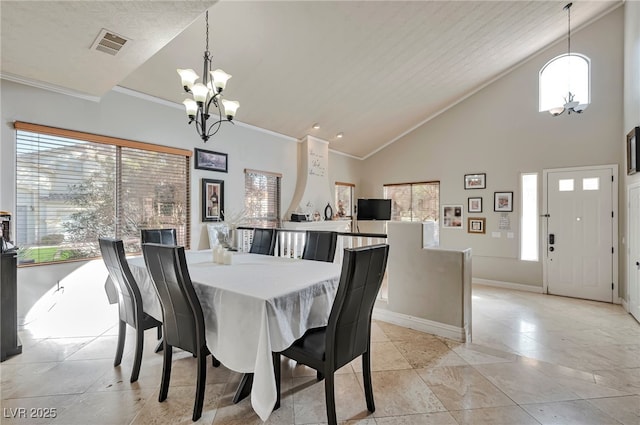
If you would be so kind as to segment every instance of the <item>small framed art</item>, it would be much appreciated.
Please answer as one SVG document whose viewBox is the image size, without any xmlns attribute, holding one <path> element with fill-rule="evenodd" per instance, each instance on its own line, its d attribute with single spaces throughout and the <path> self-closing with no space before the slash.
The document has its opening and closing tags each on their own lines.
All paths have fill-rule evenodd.
<svg viewBox="0 0 640 425">
<path fill-rule="evenodd" d="M 468 219 L 468 225 L 467 229 L 468 233 L 485 234 L 485 228 L 486 218 L 470 217 Z"/>
<path fill-rule="evenodd" d="M 629 175 L 634 174 L 639 171 L 640 165 L 640 127 L 635 127 L 632 131 L 628 133 L 627 138 L 627 174 Z"/>
<path fill-rule="evenodd" d="M 513 192 L 494 192 L 494 211 L 499 212 L 513 212 Z"/>
<path fill-rule="evenodd" d="M 469 197 L 468 200 L 468 212 L 471 213 L 478 213 L 483 211 L 482 204 L 483 197 Z"/>
<path fill-rule="evenodd" d="M 220 180 L 204 179 L 203 177 L 202 182 L 202 222 L 213 221 L 222 221 L 222 212 L 224 209 L 224 181 Z"/>
<path fill-rule="evenodd" d="M 196 169 L 200 169 L 212 171 L 224 172 L 228 172 L 228 154 L 216 152 L 195 148 L 194 151 L 195 160 L 194 166 Z"/>
<path fill-rule="evenodd" d="M 463 226 L 463 212 L 462 214 L 463 206 L 461 205 L 443 205 L 442 218 L 442 228 L 456 228 L 461 229 Z"/>
<path fill-rule="evenodd" d="M 466 174 L 464 177 L 464 189 L 486 189 L 486 174 L 484 173 L 479 174 Z"/>
</svg>

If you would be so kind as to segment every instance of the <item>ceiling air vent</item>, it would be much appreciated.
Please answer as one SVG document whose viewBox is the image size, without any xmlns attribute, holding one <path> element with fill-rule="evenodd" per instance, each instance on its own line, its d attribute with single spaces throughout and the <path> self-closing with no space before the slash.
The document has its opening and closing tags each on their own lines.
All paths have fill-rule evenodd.
<svg viewBox="0 0 640 425">
<path fill-rule="evenodd" d="M 111 31 L 104 29 L 102 29 L 91 47 L 92 50 L 95 50 L 110 54 L 115 56 L 125 45 L 129 40 Z"/>
</svg>

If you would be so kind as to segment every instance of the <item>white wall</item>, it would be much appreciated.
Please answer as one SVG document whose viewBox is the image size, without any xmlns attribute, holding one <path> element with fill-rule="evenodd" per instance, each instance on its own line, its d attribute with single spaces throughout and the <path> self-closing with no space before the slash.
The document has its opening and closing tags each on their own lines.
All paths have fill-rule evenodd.
<svg viewBox="0 0 640 425">
<path fill-rule="evenodd" d="M 622 147 L 621 173 L 625 177 L 621 179 L 623 190 L 620 197 L 620 218 L 621 236 L 628 237 L 627 214 L 627 196 L 626 187 L 632 184 L 640 182 L 640 172 L 630 176 L 626 176 L 626 134 L 635 127 L 640 125 L 640 1 L 625 1 L 624 38 L 624 121 L 619 140 Z M 626 243 L 622 251 L 620 273 L 622 292 L 628 302 L 627 279 L 627 258 Z"/>
<path fill-rule="evenodd" d="M 204 144 L 197 135 L 193 126 L 189 126 L 181 104 L 176 107 L 146 100 L 116 91 L 111 91 L 98 103 L 7 81 L 0 79 L 2 126 L 0 148 L 0 210 L 15 212 L 15 138 L 14 121 L 21 121 L 145 142 L 191 150 L 195 147 L 228 153 L 228 173 L 194 170 L 192 160 L 191 199 L 191 248 L 196 249 L 208 248 L 208 242 L 205 223 L 201 223 L 201 178 L 221 179 L 225 181 L 224 208 L 227 212 L 240 211 L 244 206 L 244 172 L 246 168 L 282 173 L 282 208 L 286 208 L 291 202 L 297 178 L 297 143 L 294 139 L 263 131 L 241 124 L 231 125 L 225 124 L 217 135 Z M 24 314 L 31 304 L 58 281 L 83 263 L 74 263 L 66 265 L 27 267 L 18 270 L 20 314 Z M 350 168 L 361 162 L 340 155 L 332 154 L 329 165 L 331 176 L 341 180 L 349 180 L 355 173 Z"/>
<path fill-rule="evenodd" d="M 557 117 L 538 112 L 538 71 L 548 60 L 566 51 L 566 43 L 560 43 L 544 51 L 477 93 L 366 160 L 363 169 L 362 191 L 370 197 L 382 197 L 382 184 L 436 180 L 441 181 L 440 204 L 460 204 L 464 206 L 465 229 L 440 229 L 441 246 L 447 248 L 473 248 L 473 278 L 542 286 L 542 263 L 519 261 L 519 227 L 520 201 L 519 178 L 521 172 L 537 172 L 541 175 L 543 169 L 598 164 L 621 164 L 620 130 L 622 123 L 623 8 L 619 8 L 593 24 L 572 34 L 572 50 L 586 55 L 592 59 L 592 105 L 581 115 L 564 115 Z M 491 238 L 491 232 L 498 231 L 499 213 L 493 212 L 493 191 L 514 191 L 514 211 L 508 215 L 515 238 L 507 240 L 505 230 L 499 239 Z M 487 218 L 487 235 L 466 233 L 467 197 L 483 196 L 483 213 L 473 215 Z M 469 173 L 487 173 L 487 188 L 483 190 L 463 190 L 463 175 Z"/>
</svg>

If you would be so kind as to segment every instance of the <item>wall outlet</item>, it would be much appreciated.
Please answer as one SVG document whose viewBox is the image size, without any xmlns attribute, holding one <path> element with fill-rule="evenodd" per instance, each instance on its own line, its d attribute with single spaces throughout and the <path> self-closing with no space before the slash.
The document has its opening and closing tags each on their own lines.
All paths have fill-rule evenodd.
<svg viewBox="0 0 640 425">
<path fill-rule="evenodd" d="M 492 232 L 492 237 L 495 238 L 500 238 L 501 236 L 501 232 Z"/>
</svg>

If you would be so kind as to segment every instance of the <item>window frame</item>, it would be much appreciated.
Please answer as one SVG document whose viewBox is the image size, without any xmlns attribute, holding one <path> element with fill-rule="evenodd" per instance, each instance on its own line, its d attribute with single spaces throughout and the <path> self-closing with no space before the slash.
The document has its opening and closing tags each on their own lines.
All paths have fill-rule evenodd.
<svg viewBox="0 0 640 425">
<path fill-rule="evenodd" d="M 113 174 L 115 189 L 113 200 L 114 218 L 114 234 L 104 236 L 120 238 L 120 224 L 125 219 L 120 215 L 125 213 L 122 203 L 122 168 L 119 164 L 122 159 L 122 148 L 128 148 L 139 152 L 131 152 L 134 158 L 141 151 L 174 155 L 178 157 L 184 157 L 184 186 L 186 191 L 184 199 L 185 209 L 182 214 L 184 219 L 184 246 L 189 250 L 191 229 L 190 214 L 191 204 L 190 183 L 190 159 L 192 152 L 188 150 L 119 138 L 36 124 L 19 121 L 15 121 L 14 125 L 16 141 L 16 175 L 19 166 L 17 146 L 18 142 L 18 131 L 58 138 L 76 140 L 90 144 L 106 145 L 115 147 L 113 154 L 114 167 Z M 25 267 L 65 263 L 79 261 L 88 261 L 99 256 L 91 257 L 84 257 L 53 261 L 47 261 L 19 264 L 19 267 Z M 19 207 L 18 202 L 20 180 L 16 177 L 16 207 Z M 39 243 L 27 245 L 37 247 L 43 244 Z M 41 173 L 36 169 L 38 180 Z M 179 164 L 179 158 L 176 159 L 175 165 Z M 21 219 L 17 214 L 16 223 Z M 37 228 L 41 227 L 41 223 L 36 223 Z M 78 184 L 71 180 L 70 184 Z M 72 177 L 76 176 L 71 172 Z M 125 155 L 126 159 L 130 155 Z"/>
<path fill-rule="evenodd" d="M 336 181 L 334 185 L 334 194 L 335 210 L 335 214 L 338 214 L 339 209 L 338 204 L 338 187 L 349 187 L 349 212 L 340 218 L 347 218 L 351 219 L 353 217 L 354 205 L 354 200 L 355 184 L 344 182 L 340 182 Z"/>
</svg>

